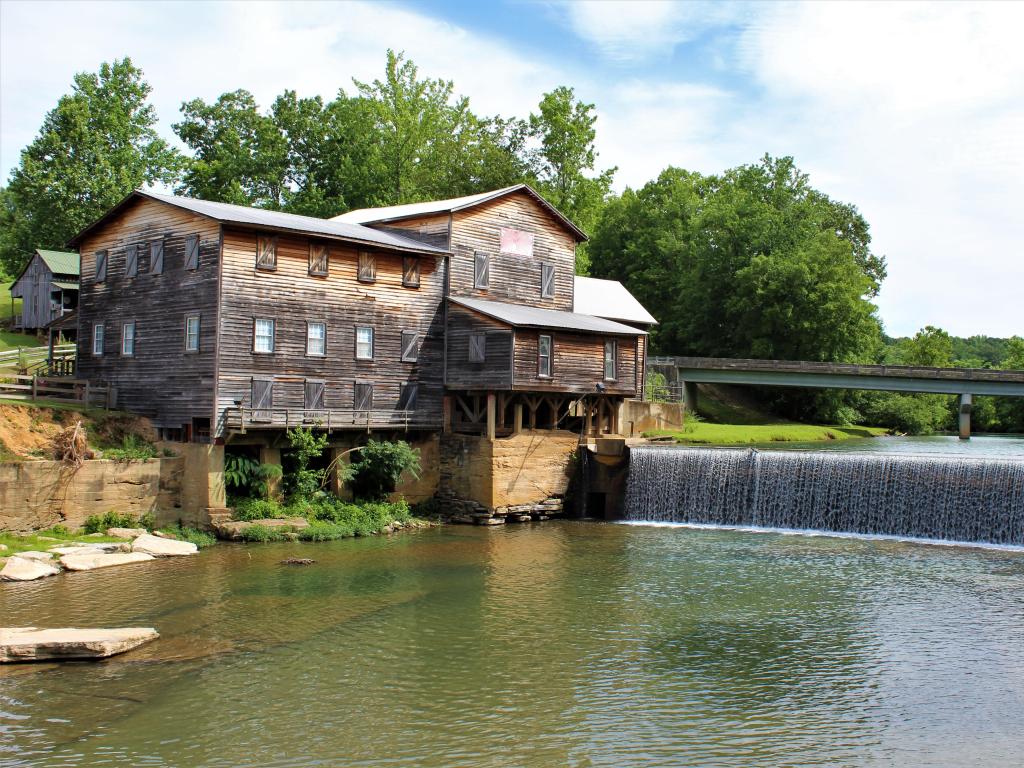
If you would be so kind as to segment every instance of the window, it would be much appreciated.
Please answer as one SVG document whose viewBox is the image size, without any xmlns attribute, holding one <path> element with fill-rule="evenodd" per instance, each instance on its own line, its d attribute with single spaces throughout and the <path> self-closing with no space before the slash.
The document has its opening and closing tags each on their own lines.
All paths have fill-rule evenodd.
<svg viewBox="0 0 1024 768">
<path fill-rule="evenodd" d="M 93 325 L 93 337 L 92 354 L 95 356 L 100 356 L 103 354 L 104 340 L 104 332 L 105 328 L 103 323 L 98 323 Z"/>
<path fill-rule="evenodd" d="M 403 273 L 402 282 L 403 286 L 418 288 L 420 285 L 420 263 L 418 258 L 408 256 L 403 258 Z"/>
<path fill-rule="evenodd" d="M 541 295 L 542 298 L 553 298 L 555 294 L 555 270 L 553 265 L 547 264 L 542 264 Z"/>
<path fill-rule="evenodd" d="M 304 383 L 304 411 L 319 411 L 324 409 L 325 391 L 325 382 L 321 380 L 316 380 L 306 379 Z M 307 414 L 307 416 L 316 416 L 316 414 Z"/>
<path fill-rule="evenodd" d="M 361 382 L 356 382 L 354 386 L 354 409 L 357 411 L 367 411 L 372 410 L 373 404 L 373 388 L 372 384 Z"/>
<path fill-rule="evenodd" d="M 489 254 L 482 252 L 476 252 L 474 263 L 474 287 L 478 289 L 487 289 L 489 286 L 489 268 L 490 258 Z"/>
<path fill-rule="evenodd" d="M 150 272 L 154 274 L 162 274 L 163 270 L 164 252 L 164 244 L 163 240 L 157 240 L 150 243 Z"/>
<path fill-rule="evenodd" d="M 95 261 L 95 282 L 103 282 L 106 278 L 107 270 L 108 252 L 104 250 L 96 252 Z"/>
<path fill-rule="evenodd" d="M 418 355 L 420 335 L 419 331 L 402 331 L 402 347 L 401 360 L 404 362 L 416 362 L 418 359 Z"/>
<path fill-rule="evenodd" d="M 253 351 L 257 353 L 273 353 L 275 341 L 275 320 L 258 318 L 254 320 L 254 340 Z"/>
<path fill-rule="evenodd" d="M 200 340 L 200 315 L 190 315 L 185 318 L 185 352 L 198 352 Z"/>
<path fill-rule="evenodd" d="M 273 379 L 265 378 L 253 378 L 251 385 L 251 399 L 252 417 L 254 421 L 270 422 L 272 418 L 273 394 Z"/>
<path fill-rule="evenodd" d="M 121 353 L 124 356 L 134 356 L 135 334 L 135 321 L 122 324 L 122 330 Z"/>
<path fill-rule="evenodd" d="M 418 383 L 406 383 L 401 386 L 399 400 L 397 409 L 401 411 L 415 411 L 418 393 Z"/>
<path fill-rule="evenodd" d="M 538 347 L 538 376 L 543 377 L 551 377 L 552 365 L 552 337 L 549 335 L 540 335 Z"/>
<path fill-rule="evenodd" d="M 469 336 L 469 362 L 483 363 L 486 358 L 486 334 L 482 333 L 474 333 Z"/>
<path fill-rule="evenodd" d="M 199 263 L 199 235 L 188 235 L 185 240 L 185 268 L 188 270 L 194 270 L 198 269 Z"/>
<path fill-rule="evenodd" d="M 323 322 L 307 322 L 306 354 L 310 356 L 324 356 L 326 352 L 326 324 Z"/>
<path fill-rule="evenodd" d="M 126 249 L 126 276 L 133 277 L 138 274 L 139 248 L 138 246 L 133 244 L 128 246 Z"/>
<path fill-rule="evenodd" d="M 309 246 L 308 274 L 316 276 L 327 276 L 329 273 L 329 256 L 327 244 L 311 242 Z"/>
<path fill-rule="evenodd" d="M 376 278 L 376 260 L 374 255 L 368 252 L 360 252 L 358 258 L 358 280 L 364 282 L 374 282 Z"/>
<path fill-rule="evenodd" d="M 374 332 L 372 327 L 356 327 L 356 343 L 355 356 L 357 360 L 372 360 L 374 352 Z"/>
<path fill-rule="evenodd" d="M 276 270 L 277 262 L 277 239 L 272 236 L 257 236 L 257 248 L 256 269 L 261 270 Z"/>
<path fill-rule="evenodd" d="M 604 344 L 604 378 L 608 380 L 615 380 L 617 377 L 616 364 L 617 366 L 617 341 L 613 340 L 606 340 Z"/>
</svg>

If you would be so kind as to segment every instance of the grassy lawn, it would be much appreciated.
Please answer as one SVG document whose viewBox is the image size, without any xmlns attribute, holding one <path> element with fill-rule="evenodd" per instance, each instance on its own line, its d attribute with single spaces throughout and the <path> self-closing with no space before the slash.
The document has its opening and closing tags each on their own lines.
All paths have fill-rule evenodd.
<svg viewBox="0 0 1024 768">
<path fill-rule="evenodd" d="M 5 278 L 0 284 L 0 326 L 5 326 L 14 314 L 20 314 L 22 306 L 22 299 L 14 299 L 13 312 L 9 291 L 13 281 Z M 33 347 L 42 345 L 43 341 L 39 339 L 34 335 L 22 334 L 4 330 L 0 330 L 0 352 L 21 347 Z"/>
<path fill-rule="evenodd" d="M 61 528 L 39 531 L 35 533 L 22 536 L 6 532 L 0 533 L 0 543 L 7 547 L 6 551 L 0 551 L 0 557 L 6 557 L 18 552 L 29 551 L 46 551 L 53 547 L 73 543 L 91 543 L 125 541 L 107 536 L 90 536 L 80 533 L 73 533 Z"/>
<path fill-rule="evenodd" d="M 744 402 L 721 399 L 702 387 L 698 399 L 699 420 L 689 419 L 682 430 L 660 430 L 643 433 L 647 437 L 671 437 L 682 444 L 735 445 L 789 441 L 796 442 L 838 440 L 873 437 L 887 434 L 888 430 L 880 427 L 816 425 L 793 422 L 759 410 Z"/>
</svg>

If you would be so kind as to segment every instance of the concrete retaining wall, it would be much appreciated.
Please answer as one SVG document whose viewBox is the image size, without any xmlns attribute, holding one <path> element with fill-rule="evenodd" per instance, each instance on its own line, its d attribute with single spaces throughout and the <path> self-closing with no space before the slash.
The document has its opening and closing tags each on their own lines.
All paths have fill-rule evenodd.
<svg viewBox="0 0 1024 768">
<path fill-rule="evenodd" d="M 619 419 L 620 431 L 626 437 L 639 437 L 646 431 L 682 429 L 684 422 L 684 408 L 682 403 L 663 403 L 634 400 L 624 400 L 620 407 Z"/>
</svg>

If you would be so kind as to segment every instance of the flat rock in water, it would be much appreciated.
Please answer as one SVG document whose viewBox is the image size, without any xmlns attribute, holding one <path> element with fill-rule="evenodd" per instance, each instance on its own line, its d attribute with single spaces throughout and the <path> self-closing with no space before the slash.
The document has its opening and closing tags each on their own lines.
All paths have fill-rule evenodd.
<svg viewBox="0 0 1024 768">
<path fill-rule="evenodd" d="M 127 528 L 113 527 L 106 530 L 106 535 L 117 538 L 133 539 L 148 533 L 147 529 L 141 528 Z"/>
<path fill-rule="evenodd" d="M 190 555 L 198 552 L 198 547 L 194 543 L 178 540 L 166 539 L 147 534 L 143 534 L 134 540 L 131 546 L 132 552 L 140 552 L 156 556 L 169 556 Z"/>
<path fill-rule="evenodd" d="M 58 574 L 60 569 L 34 559 L 24 558 L 16 555 L 9 558 L 0 572 L 0 580 L 15 581 L 29 581 Z"/>
<path fill-rule="evenodd" d="M 280 560 L 281 564 L 290 565 L 310 565 L 316 562 L 314 559 L 304 558 L 288 558 L 281 561 Z"/>
<path fill-rule="evenodd" d="M 179 538 L 174 534 L 170 533 L 161 531 L 154 531 L 152 535 L 160 538 L 172 540 L 176 540 Z"/>
<path fill-rule="evenodd" d="M 159 637 L 155 628 L 81 629 L 77 628 L 43 629 L 32 627 L 15 628 L 0 628 L 0 663 L 86 659 L 99 659 L 122 653 Z"/>
<path fill-rule="evenodd" d="M 126 552 L 130 551 L 130 546 L 125 542 L 111 542 L 107 543 L 79 543 L 56 547 L 52 547 L 47 551 L 60 555 L 87 553 L 105 553 Z"/>
<path fill-rule="evenodd" d="M 44 562 L 51 562 L 54 556 L 54 554 L 50 552 L 32 551 L 25 551 L 16 553 L 17 557 Z"/>
<path fill-rule="evenodd" d="M 308 521 L 304 518 L 274 518 L 249 521 L 232 521 L 222 522 L 215 525 L 215 531 L 219 537 L 234 540 L 240 539 L 243 531 L 252 526 L 259 525 L 272 529 L 287 529 L 300 530 L 308 527 Z"/>
<path fill-rule="evenodd" d="M 60 563 L 64 568 L 74 571 L 87 571 L 107 567 L 147 561 L 155 559 L 152 555 L 140 552 L 118 553 L 91 552 L 93 553 L 69 554 L 60 557 Z"/>
</svg>

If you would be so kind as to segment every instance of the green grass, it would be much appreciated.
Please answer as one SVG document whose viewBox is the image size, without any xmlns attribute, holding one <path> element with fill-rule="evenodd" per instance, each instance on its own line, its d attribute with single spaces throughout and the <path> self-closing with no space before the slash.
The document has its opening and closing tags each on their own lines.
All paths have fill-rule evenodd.
<svg viewBox="0 0 1024 768">
<path fill-rule="evenodd" d="M 0 557 L 5 557 L 22 551 L 46 551 L 52 547 L 64 545 L 70 543 L 91 543 L 124 541 L 108 536 L 87 536 L 80 532 L 71 532 L 60 526 L 51 529 L 39 531 L 29 535 L 19 535 L 6 532 L 0 533 L 0 543 L 7 547 L 7 551 L 0 551 Z M 51 541 L 46 539 L 57 539 L 57 541 Z"/>
<path fill-rule="evenodd" d="M 14 280 L 6 279 L 0 282 L 0 326 L 6 326 L 13 316 L 21 313 L 22 307 L 22 299 L 15 299 L 13 303 L 13 311 L 9 291 Z M 0 329 L 0 352 L 6 351 L 20 347 L 35 347 L 43 345 L 44 341 L 34 335 L 17 333 Z"/>
<path fill-rule="evenodd" d="M 174 535 L 177 539 L 195 544 L 200 549 L 209 547 L 216 544 L 217 540 L 213 535 L 197 529 L 189 527 L 184 527 L 179 524 L 162 528 L 159 531 Z"/>
</svg>

